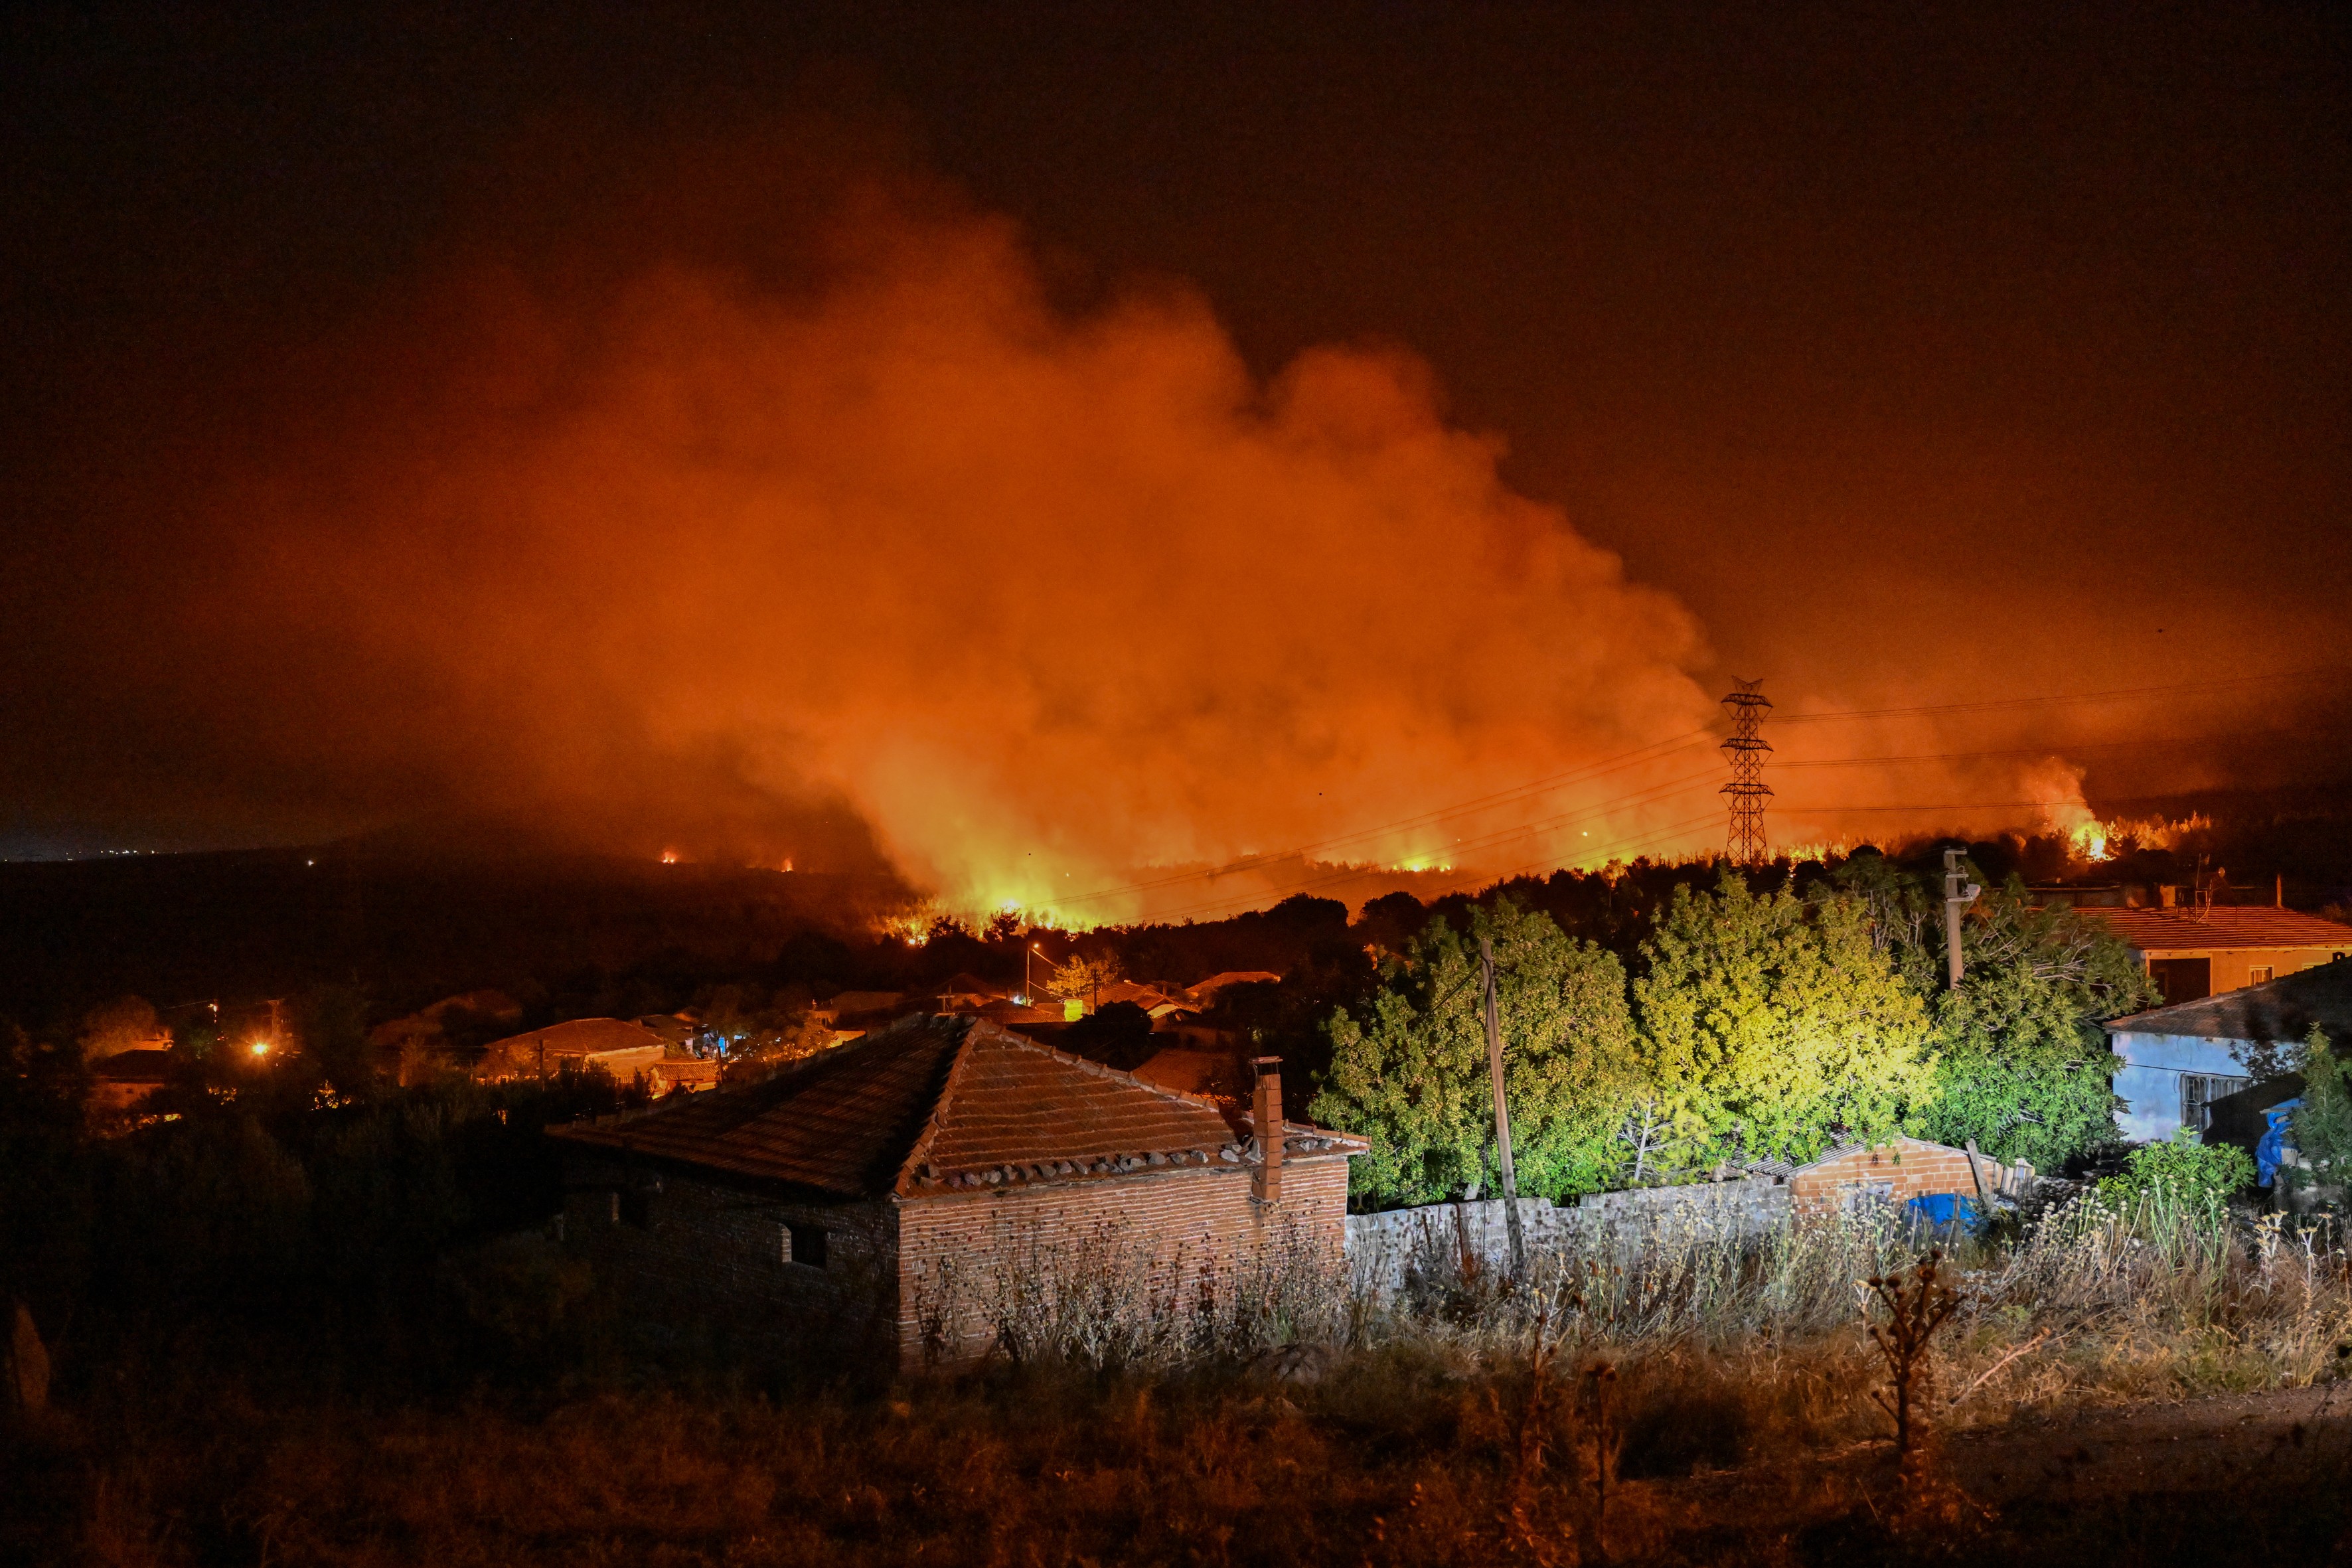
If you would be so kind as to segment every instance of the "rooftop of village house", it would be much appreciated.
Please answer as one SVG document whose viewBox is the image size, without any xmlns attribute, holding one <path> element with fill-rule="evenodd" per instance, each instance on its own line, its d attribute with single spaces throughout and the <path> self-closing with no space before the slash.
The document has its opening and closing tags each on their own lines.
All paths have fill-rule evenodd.
<svg viewBox="0 0 2352 1568">
<path fill-rule="evenodd" d="M 1028 1182 L 1076 1181 L 1147 1170 L 1254 1163 L 1255 1130 L 1245 1108 L 1169 1089 L 1035 1042 L 981 1019 L 933 1014 L 915 1018 L 798 1063 L 756 1084 L 667 1100 L 634 1115 L 551 1130 L 566 1140 L 852 1196 L 894 1192 L 909 1196 Z M 1353 1154 L 1368 1148 L 1359 1138 L 1285 1120 L 1286 1152 Z"/>
</svg>

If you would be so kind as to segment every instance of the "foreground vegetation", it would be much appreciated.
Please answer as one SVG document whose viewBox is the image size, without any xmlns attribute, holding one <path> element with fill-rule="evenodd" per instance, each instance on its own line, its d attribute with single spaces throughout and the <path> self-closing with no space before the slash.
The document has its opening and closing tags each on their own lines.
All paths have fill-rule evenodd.
<svg viewBox="0 0 2352 1568">
<path fill-rule="evenodd" d="M 2216 1510 L 2245 1542 L 2323 1551 L 2343 1521 L 2336 1449 L 2258 1454 L 2262 1504 L 2218 1485 L 2166 1527 L 2119 1494 L 2053 1514 L 1973 1497 L 1946 1458 L 1975 1428 L 2000 1426 L 2003 1448 L 2030 1453 L 2033 1426 L 2084 1408 L 2312 1385 L 2335 1377 L 2352 1333 L 2352 1261 L 2323 1234 L 2234 1220 L 2210 1203 L 2158 1187 L 2058 1205 L 2005 1241 L 1960 1241 L 1935 1265 L 1962 1297 L 1914 1389 L 1924 1457 L 1893 1463 L 1867 1279 L 1911 1274 L 1956 1238 L 1908 1230 L 1892 1215 L 1733 1234 L 1686 1210 L 1643 1232 L 1598 1231 L 1538 1259 L 1517 1285 L 1433 1255 L 1397 1294 L 1374 1300 L 1332 1270 L 1311 1268 L 1183 1346 L 1109 1321 L 1136 1300 L 1087 1277 L 1065 1281 L 1067 1311 L 1030 1319 L 1021 1353 L 956 1373 L 893 1381 L 698 1360 L 646 1361 L 592 1290 L 562 1304 L 530 1270 L 459 1259 L 478 1357 L 456 1379 L 349 1347 L 340 1362 L 298 1331 L 229 1332 L 193 1313 L 104 1365 L 61 1363 L 57 1412 L 8 1438 L 16 1488 L 1 1552 L 12 1560 L 106 1563 L 1038 1563 L 1875 1562 L 1932 1559 L 1951 1549 L 2006 1561 L 2175 1561 L 2210 1548 Z M 1117 1267 L 1104 1248 L 1059 1268 Z"/>
</svg>

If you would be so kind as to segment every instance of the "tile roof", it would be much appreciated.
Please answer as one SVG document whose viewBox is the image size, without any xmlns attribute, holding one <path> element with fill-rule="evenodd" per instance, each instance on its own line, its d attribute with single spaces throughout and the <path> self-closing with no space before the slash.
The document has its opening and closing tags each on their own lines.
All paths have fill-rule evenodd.
<svg viewBox="0 0 2352 1568">
<path fill-rule="evenodd" d="M 160 1083 L 164 1081 L 171 1054 L 168 1047 L 130 1049 L 101 1058 L 92 1068 L 93 1076 L 100 1079 L 126 1083 Z"/>
<path fill-rule="evenodd" d="M 1150 1168 L 1254 1163 L 1255 1153 L 1247 1111 L 1140 1082 L 1129 1075 L 1042 1046 L 982 1020 L 927 1015 L 809 1059 L 762 1083 L 667 1101 L 632 1118 L 551 1129 L 554 1136 L 855 1196 L 894 1191 L 904 1196 L 1021 1183 L 1082 1179 Z M 1300 1153 L 1365 1152 L 1362 1140 L 1286 1121 L 1286 1150 Z"/>
<path fill-rule="evenodd" d="M 2236 949 L 2324 948 L 2352 952 L 2352 927 L 2302 912 L 2268 906 L 2216 906 L 2210 908 L 2078 908 L 2074 912 L 2105 924 L 2117 936 L 2144 953 Z"/>
<path fill-rule="evenodd" d="M 920 994 L 928 995 L 972 996 L 983 998 L 1005 998 L 1011 994 L 1010 987 L 983 980 L 967 972 L 961 972 L 948 979 L 926 989 Z"/>
<path fill-rule="evenodd" d="M 1134 1069 L 1134 1076 L 1147 1083 L 1187 1093 L 1222 1099 L 1245 1097 L 1249 1092 L 1249 1069 L 1238 1053 L 1175 1047 L 1162 1048 Z"/>
<path fill-rule="evenodd" d="M 1205 1005 L 1212 999 L 1216 992 L 1230 984 L 1257 983 L 1278 983 L 1283 977 L 1274 972 L 1255 971 L 1251 972 L 1220 972 L 1194 984 L 1188 989 L 1194 998 Z"/>
<path fill-rule="evenodd" d="M 2284 1043 L 2302 1040 L 2314 1026 L 2322 1027 L 2335 1042 L 2352 1038 L 2352 958 L 2326 963 L 2270 981 L 2200 999 L 2170 1005 L 2107 1022 L 2103 1026 L 2109 1032 Z"/>
<path fill-rule="evenodd" d="M 535 1056 L 542 1045 L 549 1058 L 600 1054 L 614 1051 L 663 1047 L 662 1037 L 636 1022 L 606 1017 L 576 1019 L 507 1037 L 492 1043 L 487 1049 L 493 1053 L 503 1052 L 512 1060 Z"/>
</svg>

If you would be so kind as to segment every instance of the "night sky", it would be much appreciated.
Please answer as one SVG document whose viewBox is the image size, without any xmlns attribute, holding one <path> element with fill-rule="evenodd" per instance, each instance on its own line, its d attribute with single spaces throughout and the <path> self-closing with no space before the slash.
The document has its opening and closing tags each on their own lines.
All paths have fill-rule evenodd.
<svg viewBox="0 0 2352 1568">
<path fill-rule="evenodd" d="M 0 572 L 0 855 L 282 842 L 477 810 L 560 816 L 615 845 L 842 860 L 874 854 L 992 899 L 1016 852 L 1094 873 L 1304 844 L 1671 741 L 1706 720 L 1731 677 L 1762 676 L 1784 711 L 1948 705 L 2164 686 L 2147 697 L 1782 731 L 1790 760 L 2045 747 L 2104 797 L 2346 777 L 2351 351 L 2352 15 L 2338 6 L 1794 8 L 1033 7 L 870 5 L 384 8 L 378 16 L 16 8 L 1 50 L 6 522 Z M 1926 766 L 1780 783 L 1783 800 L 1942 807 L 2040 798 L 2013 771 Z M 1617 777 L 1583 795 L 1628 846 L 1701 847 L 1712 795 L 1628 805 Z M 1099 796 L 1108 828 L 1066 826 Z"/>
</svg>

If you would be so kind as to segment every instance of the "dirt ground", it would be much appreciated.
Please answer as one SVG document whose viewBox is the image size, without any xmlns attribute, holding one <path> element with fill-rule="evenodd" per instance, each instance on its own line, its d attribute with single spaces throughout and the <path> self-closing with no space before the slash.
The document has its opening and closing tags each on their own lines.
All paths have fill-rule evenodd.
<svg viewBox="0 0 2352 1568">
<path fill-rule="evenodd" d="M 1612 1531 L 1612 1557 L 1623 1561 L 1819 1563 L 1965 1560 L 1989 1563 L 2352 1563 L 2352 1389 L 2328 1387 L 2071 1412 L 2053 1418 L 2024 1412 L 2004 1425 L 1978 1426 L 1937 1442 L 1910 1479 L 1898 1475 L 1888 1443 L 1664 1481 L 1627 1483 Z"/>
</svg>

